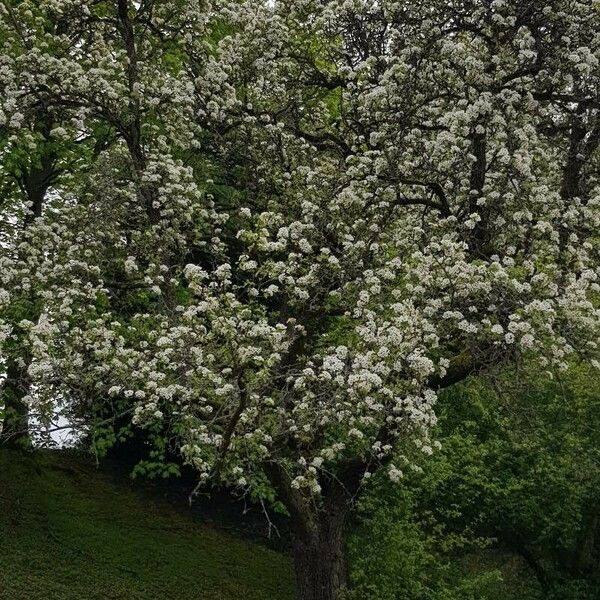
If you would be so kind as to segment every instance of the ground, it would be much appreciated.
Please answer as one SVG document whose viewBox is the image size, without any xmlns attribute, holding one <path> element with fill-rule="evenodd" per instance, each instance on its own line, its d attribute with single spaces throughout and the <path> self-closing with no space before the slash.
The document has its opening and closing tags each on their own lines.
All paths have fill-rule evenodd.
<svg viewBox="0 0 600 600">
<path fill-rule="evenodd" d="M 46 452 L 25 456 L 3 449 L 0 453 L 0 600 L 287 600 L 293 598 L 293 572 L 289 557 L 251 539 L 231 534 L 218 527 L 198 522 L 180 510 L 169 506 L 150 495 L 142 495 L 130 486 L 95 468 L 93 461 L 74 454 Z"/>
<path fill-rule="evenodd" d="M 28 454 L 0 449 L 0 600 L 292 600 L 294 593 L 292 565 L 289 555 L 285 520 L 271 516 L 282 532 L 282 538 L 267 542 L 267 522 L 260 510 L 244 511 L 244 504 L 233 500 L 226 494 L 200 499 L 191 511 L 186 499 L 190 482 L 174 480 L 160 485 L 144 480 L 132 482 L 128 465 L 105 463 L 100 470 L 91 457 L 68 451 L 38 451 Z M 497 568 L 504 577 L 483 594 L 487 600 L 538 600 L 537 586 L 520 559 L 506 552 L 491 549 L 462 558 L 464 573 L 479 573 Z"/>
</svg>

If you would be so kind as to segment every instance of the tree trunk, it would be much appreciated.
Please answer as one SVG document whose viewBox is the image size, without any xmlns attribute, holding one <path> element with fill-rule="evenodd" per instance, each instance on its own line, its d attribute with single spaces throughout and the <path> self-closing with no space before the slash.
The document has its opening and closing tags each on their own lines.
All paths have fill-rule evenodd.
<svg viewBox="0 0 600 600">
<path fill-rule="evenodd" d="M 12 358 L 7 365 L 7 376 L 0 389 L 0 404 L 4 404 L 4 415 L 0 439 L 0 443 L 5 446 L 17 448 L 23 448 L 29 446 L 28 427 L 29 410 L 27 405 L 23 400 L 29 391 L 30 381 L 26 366 L 21 368 Z"/>
<path fill-rule="evenodd" d="M 322 503 L 317 503 L 314 498 L 293 486 L 288 471 L 275 461 L 264 464 L 265 472 L 290 514 L 297 600 L 339 600 L 342 592 L 347 584 L 346 545 L 346 525 L 357 495 L 361 479 L 365 469 L 365 463 L 359 458 L 349 462 L 340 469 L 336 477 L 325 476 L 321 477 Z"/>
<path fill-rule="evenodd" d="M 309 534 L 303 533 L 293 534 L 293 551 L 297 590 L 296 594 L 297 600 L 338 600 L 340 591 L 347 585 L 347 575 L 345 545 L 345 514 L 322 515 L 318 525 Z"/>
<path fill-rule="evenodd" d="M 550 598 L 556 586 L 556 582 L 552 572 L 549 572 L 544 566 L 542 562 L 521 538 L 518 534 L 513 531 L 504 531 L 501 536 L 514 551 L 523 558 L 531 570 L 538 582 L 544 596 Z"/>
</svg>

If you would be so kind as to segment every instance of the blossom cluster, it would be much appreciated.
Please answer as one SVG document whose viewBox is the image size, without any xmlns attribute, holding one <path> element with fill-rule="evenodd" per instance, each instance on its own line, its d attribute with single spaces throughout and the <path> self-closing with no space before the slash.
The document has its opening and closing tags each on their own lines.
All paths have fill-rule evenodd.
<svg viewBox="0 0 600 600">
<path fill-rule="evenodd" d="M 298 493 L 320 497 L 324 477 L 340 471 L 352 459 L 361 459 L 363 478 L 383 467 L 393 481 L 418 461 L 405 450 L 407 440 L 427 456 L 436 445 L 430 438 L 438 389 L 460 377 L 527 355 L 549 369 L 565 369 L 573 356 L 597 357 L 600 330 L 598 240 L 600 221 L 598 66 L 600 54 L 598 15 L 587 2 L 552 1 L 523 14 L 516 0 L 480 3 L 319 0 L 267 3 L 256 0 L 211 3 L 166 1 L 150 16 L 134 7 L 115 33 L 84 1 L 20 2 L 21 27 L 17 32 L 7 8 L 0 9 L 1 32 L 14 46 L 0 62 L 0 124 L 11 132 L 1 153 L 17 157 L 22 147 L 42 147 L 31 97 L 41 94 L 52 124 L 49 134 L 72 171 L 57 179 L 41 216 L 31 222 L 22 204 L 14 203 L 20 234 L 1 248 L 0 343 L 17 339 L 29 347 L 35 404 L 68 397 L 71 411 L 81 415 L 94 397 L 129 408 L 135 427 L 174 432 L 181 454 L 207 480 L 213 476 L 243 488 L 259 488 L 270 463 L 284 468 Z M 33 294 L 37 308 L 27 323 L 18 325 L 9 309 Z M 70 33 L 49 33 L 43 24 L 61 14 L 69 20 Z M 74 160 L 74 143 L 86 147 L 84 159 Z"/>
</svg>

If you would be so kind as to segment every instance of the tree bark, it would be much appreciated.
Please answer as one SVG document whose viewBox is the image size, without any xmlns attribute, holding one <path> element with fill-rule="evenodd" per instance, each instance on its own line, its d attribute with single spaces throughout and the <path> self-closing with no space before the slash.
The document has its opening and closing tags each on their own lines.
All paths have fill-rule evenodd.
<svg viewBox="0 0 600 600">
<path fill-rule="evenodd" d="M 337 600 L 341 591 L 347 586 L 347 573 L 345 543 L 345 515 L 340 513 L 331 515 L 323 515 L 314 529 L 309 535 L 298 533 L 293 533 L 293 552 L 296 581 L 296 600 Z"/>
<path fill-rule="evenodd" d="M 296 579 L 296 600 L 339 600 L 341 591 L 347 586 L 346 543 L 346 523 L 353 506 L 354 496 L 357 491 L 365 467 L 361 459 L 348 463 L 339 473 L 337 477 L 321 477 L 322 493 L 322 501 L 320 505 L 309 495 L 291 485 L 290 476 L 282 466 L 274 462 L 265 465 L 265 471 L 279 497 L 290 513 L 294 564 Z"/>
</svg>

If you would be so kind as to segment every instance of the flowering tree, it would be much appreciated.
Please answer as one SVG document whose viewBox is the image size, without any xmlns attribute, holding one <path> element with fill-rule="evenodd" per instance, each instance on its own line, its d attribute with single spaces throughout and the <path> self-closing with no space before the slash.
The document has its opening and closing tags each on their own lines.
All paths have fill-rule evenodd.
<svg viewBox="0 0 600 600">
<path fill-rule="evenodd" d="M 31 357 L 25 334 L 19 324 L 22 320 L 37 321 L 40 313 L 40 299 L 29 281 L 29 275 L 40 266 L 27 249 L 29 240 L 36 235 L 37 222 L 41 218 L 50 187 L 58 183 L 60 176 L 68 170 L 74 170 L 77 162 L 69 151 L 69 145 L 60 143 L 60 132 L 67 132 L 56 124 L 64 115 L 50 109 L 47 102 L 28 81 L 26 69 L 22 68 L 23 50 L 28 44 L 27 38 L 16 35 L 24 30 L 9 4 L 3 10 L 3 17 L 10 17 L 10 26 L 3 20 L 0 26 L 0 37 L 5 49 L 10 49 L 0 60 L 0 87 L 2 100 L 0 104 L 0 175 L 2 218 L 0 233 L 0 243 L 4 256 L 0 257 L 3 273 L 2 281 L 9 290 L 18 271 L 21 268 L 22 284 L 11 299 L 6 289 L 0 291 L 0 304 L 11 304 L 5 315 L 4 329 L 0 329 L 0 340 L 4 341 L 8 332 L 12 333 L 11 337 L 3 346 L 5 377 L 2 387 L 2 443 L 17 446 L 28 444 L 28 405 L 23 400 L 31 388 L 31 378 L 28 372 Z"/>
<path fill-rule="evenodd" d="M 66 32 L 49 34 L 70 48 L 62 52 L 47 44 L 25 52 L 27 77 L 58 107 L 78 111 L 77 129 L 94 138 L 100 123 L 114 137 L 86 174 L 64 188 L 69 201 L 44 218 L 53 234 L 32 239 L 28 252 L 38 252 L 41 238 L 48 266 L 38 283 L 46 298 L 40 319 L 23 323 L 34 358 L 28 373 L 36 380 L 35 404 L 51 403 L 59 393 L 82 415 L 95 397 L 132 412 L 135 425 L 172 442 L 198 471 L 201 486 L 218 481 L 282 503 L 291 517 L 299 599 L 335 599 L 345 583 L 344 528 L 364 481 L 379 471 L 398 481 L 406 468 L 418 468 L 415 452 L 432 453 L 430 435 L 437 390 L 472 374 L 527 355 L 548 370 L 565 368 L 571 354 L 594 357 L 598 350 L 598 239 L 600 189 L 598 180 L 600 27 L 597 3 L 556 0 L 542 4 L 515 0 L 406 2 L 347 0 L 200 2 L 167 0 L 107 3 L 66 0 L 16 6 L 33 14 L 28 34 L 41 37 L 45 23 L 69 16 Z"/>
</svg>

